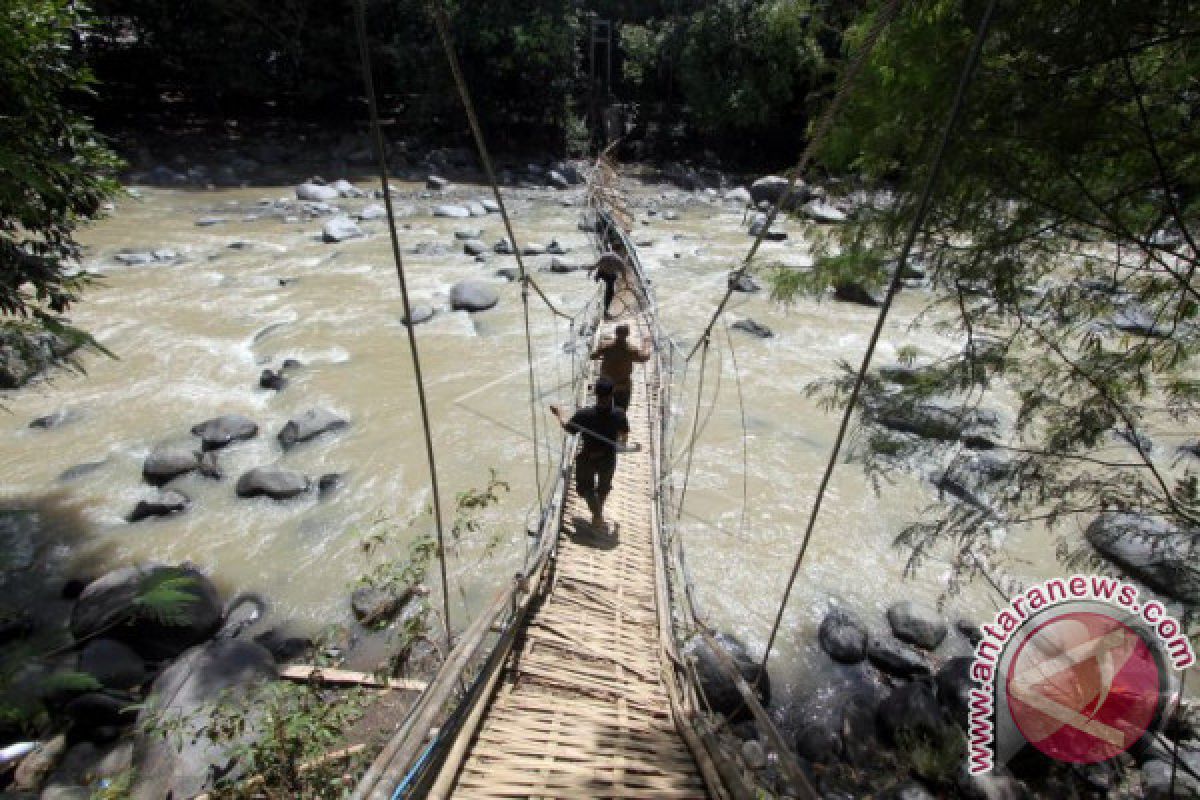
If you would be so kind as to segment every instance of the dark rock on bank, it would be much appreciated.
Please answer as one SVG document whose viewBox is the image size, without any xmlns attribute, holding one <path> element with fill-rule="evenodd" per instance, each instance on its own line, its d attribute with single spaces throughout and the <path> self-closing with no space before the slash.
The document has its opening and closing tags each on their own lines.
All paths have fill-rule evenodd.
<svg viewBox="0 0 1200 800">
<path fill-rule="evenodd" d="M 751 319 L 745 319 L 735 322 L 731 327 L 734 329 L 742 331 L 758 338 L 764 339 L 774 337 L 774 332 L 768 327 Z"/>
<path fill-rule="evenodd" d="M 747 717 L 742 696 L 733 679 L 722 667 L 723 660 L 716 655 L 703 637 L 695 635 L 685 646 L 683 654 L 685 658 L 694 659 L 701 686 L 710 707 L 735 721 Z M 770 701 L 770 686 L 769 675 L 761 674 L 759 663 L 752 658 L 742 643 L 730 635 L 720 633 L 714 637 L 742 677 L 754 690 L 765 707 Z"/>
<path fill-rule="evenodd" d="M 947 624 L 936 610 L 924 605 L 910 601 L 901 601 L 892 605 L 887 612 L 888 621 L 895 636 L 902 641 L 912 644 L 927 650 L 934 650 L 945 637 L 947 632 Z"/>
<path fill-rule="evenodd" d="M 142 657 L 152 660 L 170 658 L 212 635 L 220 625 L 222 610 L 217 590 L 206 577 L 194 569 L 186 566 L 158 566 L 149 568 L 127 567 L 110 572 L 89 584 L 79 596 L 72 611 L 70 622 L 71 633 L 78 641 L 103 633 L 106 637 L 126 643 Z M 155 590 L 169 588 L 171 594 L 185 596 L 184 600 L 174 604 L 180 614 L 167 617 L 147 613 L 140 600 Z"/>
<path fill-rule="evenodd" d="M 129 646 L 117 640 L 103 638 L 88 642 L 80 653 L 79 670 L 92 676 L 106 687 L 117 689 L 131 689 L 146 681 L 147 673 L 145 661 Z"/>
<path fill-rule="evenodd" d="M 927 661 L 915 650 L 895 640 L 876 635 L 869 638 L 867 649 L 867 659 L 880 670 L 891 675 L 904 678 L 930 674 L 931 670 Z"/>
<path fill-rule="evenodd" d="M 866 627 L 857 616 L 845 610 L 835 608 L 828 613 L 822 621 L 818 634 L 818 640 L 821 648 L 834 660 L 842 663 L 853 664 L 861 661 L 866 657 L 867 635 Z"/>
</svg>

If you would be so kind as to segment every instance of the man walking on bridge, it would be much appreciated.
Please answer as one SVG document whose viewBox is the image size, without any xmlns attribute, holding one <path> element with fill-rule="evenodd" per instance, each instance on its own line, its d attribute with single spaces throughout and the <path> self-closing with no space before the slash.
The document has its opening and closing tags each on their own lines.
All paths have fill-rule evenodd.
<svg viewBox="0 0 1200 800">
<path fill-rule="evenodd" d="M 631 377 L 634 363 L 644 363 L 650 358 L 651 348 L 649 344 L 642 348 L 636 348 L 629 341 L 630 327 L 626 324 L 618 324 L 615 329 L 615 339 L 601 344 L 591 355 L 591 360 L 600 360 L 600 374 L 612 380 L 614 387 L 614 405 L 623 411 L 628 409 L 632 392 Z"/>
<path fill-rule="evenodd" d="M 567 433 L 581 433 L 583 441 L 574 463 L 576 492 L 585 500 L 592 515 L 592 526 L 598 530 L 604 530 L 603 506 L 611 488 L 618 448 L 623 449 L 630 430 L 624 411 L 614 407 L 613 399 L 614 385 L 612 379 L 602 376 L 596 380 L 594 388 L 596 400 L 593 406 L 577 410 L 569 420 L 564 420 L 560 407 L 551 404 L 550 409 Z"/>
<path fill-rule="evenodd" d="M 611 319 L 610 306 L 615 294 L 615 284 L 618 277 L 624 275 L 625 269 L 624 261 L 615 253 L 609 252 L 601 256 L 588 272 L 589 276 L 595 272 L 594 280 L 602 280 L 605 285 L 603 301 L 603 314 L 605 319 Z"/>
</svg>

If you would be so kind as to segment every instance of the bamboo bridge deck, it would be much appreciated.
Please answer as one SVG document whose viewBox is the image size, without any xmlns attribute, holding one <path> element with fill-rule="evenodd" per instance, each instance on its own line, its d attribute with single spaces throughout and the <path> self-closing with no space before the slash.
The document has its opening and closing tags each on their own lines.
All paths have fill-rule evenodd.
<svg viewBox="0 0 1200 800">
<path fill-rule="evenodd" d="M 430 797 L 489 798 L 708 798 L 702 774 L 672 718 L 670 690 L 664 681 L 662 616 L 671 612 L 661 606 L 660 568 L 656 562 L 653 438 L 659 418 L 659 376 L 653 360 L 635 369 L 629 417 L 631 442 L 642 443 L 642 451 L 620 455 L 605 513 L 610 532 L 598 533 L 591 528 L 589 511 L 570 481 L 549 588 L 536 601 L 505 662 L 477 727 L 462 733 L 472 737 L 461 759 L 447 761 Z M 619 321 L 631 325 L 633 341 L 649 341 L 649 321 L 632 302 L 618 320 L 603 323 L 603 332 L 610 332 Z M 615 306 L 630 299 L 619 294 Z"/>
</svg>

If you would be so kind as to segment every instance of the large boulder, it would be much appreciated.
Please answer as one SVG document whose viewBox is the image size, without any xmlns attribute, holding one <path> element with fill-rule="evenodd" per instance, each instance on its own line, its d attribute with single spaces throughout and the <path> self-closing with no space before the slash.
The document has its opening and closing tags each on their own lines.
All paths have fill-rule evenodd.
<svg viewBox="0 0 1200 800">
<path fill-rule="evenodd" d="M 315 408 L 289 420 L 276 436 L 285 450 L 300 442 L 308 441 L 324 433 L 346 428 L 349 424 L 347 420 L 325 409 Z"/>
<path fill-rule="evenodd" d="M 936 649 L 945 637 L 947 632 L 947 624 L 940 614 L 934 609 L 928 606 L 910 601 L 900 601 L 889 607 L 887 611 L 888 621 L 895 636 L 900 640 L 928 650 Z"/>
<path fill-rule="evenodd" d="M 943 741 L 951 732 L 932 688 L 927 681 L 915 681 L 897 686 L 888 695 L 879 706 L 876 719 L 880 733 L 885 740 L 897 744 L 922 738 L 932 742 Z"/>
<path fill-rule="evenodd" d="M 45 369 L 60 362 L 80 346 L 81 341 L 67 339 L 56 334 L 19 325 L 0 325 L 0 389 L 19 388 Z"/>
<path fill-rule="evenodd" d="M 948 714 L 965 729 L 968 723 L 968 714 L 971 689 L 973 685 L 970 673 L 974 658 L 965 656 L 952 658 L 946 661 L 937 672 L 935 682 L 939 701 Z"/>
<path fill-rule="evenodd" d="M 89 674 L 106 687 L 117 689 L 131 689 L 143 683 L 147 676 L 146 664 L 143 658 L 130 647 L 122 642 L 112 639 L 101 638 L 88 642 L 80 652 L 79 671 Z"/>
<path fill-rule="evenodd" d="M 1200 530 L 1176 528 L 1159 517 L 1129 513 L 1113 513 L 1099 515 L 1089 524 L 1085 534 L 1086 539 L 1103 557 L 1152 589 L 1168 597 L 1190 604 L 1200 603 L 1200 566 L 1197 562 L 1196 544 Z"/>
<path fill-rule="evenodd" d="M 326 202 L 336 200 L 340 197 L 339 191 L 333 187 L 311 183 L 305 183 L 298 186 L 295 191 L 296 196 L 298 200 L 313 202 Z"/>
<path fill-rule="evenodd" d="M 406 316 L 402 317 L 401 321 L 405 326 L 418 325 L 430 321 L 435 315 L 435 310 L 432 306 L 424 305 L 411 306 L 411 316 Z"/>
<path fill-rule="evenodd" d="M 182 492 L 171 489 L 159 489 L 153 496 L 140 500 L 130 514 L 128 518 L 131 523 L 140 521 L 149 517 L 166 516 L 184 511 L 191 504 L 188 496 Z"/>
<path fill-rule="evenodd" d="M 753 204 L 766 203 L 773 205 L 778 204 L 788 183 L 786 178 L 771 175 L 758 179 L 751 186 L 749 191 Z M 785 210 L 795 210 L 804 204 L 811 196 L 810 190 L 801 180 L 797 180 L 793 190 L 781 206 Z"/>
<path fill-rule="evenodd" d="M 162 486 L 177 477 L 195 470 L 200 466 L 199 455 L 190 449 L 175 447 L 163 447 L 155 450 L 148 455 L 143 464 L 143 477 L 150 484 L 156 486 Z"/>
<path fill-rule="evenodd" d="M 457 311 L 462 310 L 474 312 L 487 310 L 493 307 L 498 303 L 499 297 L 498 292 L 490 285 L 476 281 L 464 281 L 453 285 L 450 294 L 450 300 L 451 308 Z"/>
<path fill-rule="evenodd" d="M 830 682 L 808 695 L 785 714 L 788 726 L 795 729 L 795 743 L 799 754 L 811 761 L 825 763 L 843 760 L 858 764 L 868 761 L 878 745 L 875 733 L 875 715 L 885 691 L 881 683 L 864 670 L 843 668 L 836 671 Z"/>
<path fill-rule="evenodd" d="M 722 666 L 723 662 L 712 650 L 705 638 L 697 635 L 684 646 L 683 657 L 693 660 L 707 705 L 714 711 L 726 715 L 732 722 L 748 716 L 742 696 L 734 680 Z M 731 635 L 717 634 L 715 638 L 744 680 L 751 686 L 764 706 L 770 702 L 770 681 L 768 674 L 762 674 L 759 663 L 752 658 L 743 644 Z"/>
<path fill-rule="evenodd" d="M 225 447 L 233 442 L 252 438 L 258 434 L 258 425 L 252 420 L 244 416 L 233 414 L 210 419 L 191 427 L 191 434 L 201 437 L 203 450 L 208 451 Z"/>
<path fill-rule="evenodd" d="M 265 495 L 276 500 L 287 499 L 309 491 L 312 484 L 308 477 L 295 471 L 268 467 L 257 467 L 243 474 L 236 483 L 236 492 L 239 497 L 247 498 Z"/>
<path fill-rule="evenodd" d="M 923 438 L 952 441 L 993 430 L 997 423 L 995 416 L 987 411 L 956 407 L 950 404 L 933 401 L 920 403 L 904 403 L 885 399 L 868 404 L 866 411 L 876 423 L 895 431 L 914 434 Z"/>
<path fill-rule="evenodd" d="M 331 219 L 325 223 L 322 229 L 322 241 L 329 243 L 339 243 L 350 239 L 362 237 L 366 235 L 351 218 L 342 216 Z"/>
<path fill-rule="evenodd" d="M 821 648 L 834 660 L 842 663 L 853 664 L 861 661 L 866 657 L 867 634 L 866 627 L 856 615 L 842 609 L 836 608 L 828 613 L 822 621 L 818 633 L 818 640 Z"/>
<path fill-rule="evenodd" d="M 859 282 L 848 280 L 839 280 L 834 285 L 834 297 L 837 301 L 873 307 L 881 306 L 882 302 L 874 293 Z"/>
<path fill-rule="evenodd" d="M 880 636 L 871 636 L 868 641 L 867 650 L 867 657 L 874 666 L 886 673 L 897 677 L 906 678 L 931 674 L 930 666 L 923 656 L 912 648 L 892 639 Z"/>
<path fill-rule="evenodd" d="M 134 745 L 134 770 L 136 777 L 131 796 L 133 800 L 162 800 L 169 797 L 192 797 L 212 788 L 217 778 L 231 778 L 241 773 L 238 750 L 258 730 L 253 710 L 248 710 L 249 723 L 243 736 L 233 742 L 213 742 L 204 732 L 207 716 L 203 711 L 205 707 L 219 700 L 234 702 L 248 693 L 249 687 L 278 677 L 274 659 L 264 647 L 242 639 L 219 639 L 188 651 L 160 675 L 152 687 L 150 701 L 141 713 L 139 722 L 147 723 L 153 720 L 178 720 L 184 728 L 176 735 L 168 736 L 153 732 L 139 734 Z"/>
<path fill-rule="evenodd" d="M 78 641 L 101 635 L 127 644 L 141 656 L 150 660 L 167 659 L 208 638 L 218 629 L 222 616 L 220 598 L 214 586 L 203 574 L 188 566 L 157 566 L 153 567 L 127 567 L 110 572 L 87 585 L 76 601 L 70 620 L 71 633 Z"/>
</svg>

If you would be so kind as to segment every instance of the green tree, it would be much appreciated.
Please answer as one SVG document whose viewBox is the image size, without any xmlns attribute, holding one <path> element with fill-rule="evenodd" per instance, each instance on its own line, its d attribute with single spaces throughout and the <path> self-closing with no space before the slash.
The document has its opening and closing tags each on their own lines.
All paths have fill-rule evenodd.
<svg viewBox="0 0 1200 800">
<path fill-rule="evenodd" d="M 1081 527 L 1113 511 L 1128 511 L 1160 522 L 1186 542 L 1182 563 L 1193 557 L 1200 517 L 1194 469 L 1166 432 L 1194 430 L 1200 389 L 1195 370 L 1200 255 L 1195 245 L 1200 199 L 1199 5 L 1185 0 L 1093 4 L 1038 1 L 1000 6 L 944 165 L 919 242 L 918 261 L 928 274 L 936 298 L 926 319 L 962 338 L 960 352 L 904 370 L 882 370 L 869 379 L 862 407 L 870 468 L 889 469 L 914 452 L 941 457 L 946 468 L 938 484 L 963 502 L 937 507 L 899 537 L 917 563 L 932 551 L 950 549 L 968 576 L 983 567 L 997 530 L 1028 522 L 1075 520 Z M 876 49 L 823 156 L 835 168 L 857 171 L 867 183 L 893 182 L 902 200 L 867 210 L 830 243 L 811 280 L 782 279 L 780 291 L 822 285 L 856 264 L 867 279 L 895 257 L 916 209 L 910 199 L 923 181 L 983 4 L 925 0 L 906 4 Z M 1010 432 L 973 437 L 962 429 L 977 408 L 1006 392 L 1015 399 L 1016 416 Z M 895 436 L 897 416 L 942 412 L 951 400 L 958 411 L 949 425 L 924 438 Z M 852 376 L 845 374 L 824 385 L 833 401 L 845 400 Z M 850 42 L 860 39 L 872 18 L 868 13 L 848 32 Z M 1087 554 L 1075 537 L 1063 536 L 1062 553 Z M 990 445 L 1006 457 L 1001 463 L 976 451 Z"/>
<path fill-rule="evenodd" d="M 72 106 L 93 87 L 92 73 L 74 59 L 71 46 L 85 26 L 81 10 L 68 0 L 0 0 L 0 171 L 0 325 L 10 341 L 14 333 L 41 328 L 80 344 L 86 337 L 68 326 L 62 315 L 78 298 L 87 276 L 75 267 L 81 250 L 74 236 L 80 223 L 97 216 L 119 187 L 109 176 L 118 163 L 86 118 Z M 17 324 L 32 319 L 33 326 Z"/>
</svg>

